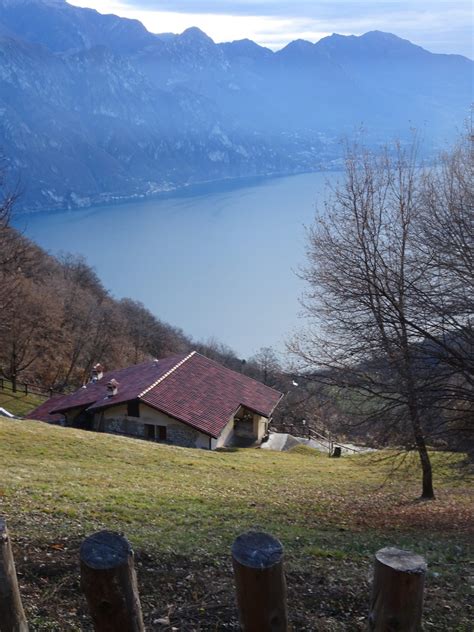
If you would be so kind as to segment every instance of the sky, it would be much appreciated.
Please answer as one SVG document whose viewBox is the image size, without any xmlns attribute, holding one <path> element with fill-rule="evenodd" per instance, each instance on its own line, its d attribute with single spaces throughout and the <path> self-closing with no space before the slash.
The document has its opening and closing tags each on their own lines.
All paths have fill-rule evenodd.
<svg viewBox="0 0 474 632">
<path fill-rule="evenodd" d="M 156 33 L 170 32 L 179 33 L 191 26 L 197 26 L 217 42 L 248 38 L 272 49 L 278 49 L 295 39 L 303 38 L 314 42 L 335 32 L 345 35 L 359 35 L 371 30 L 389 31 L 409 40 L 433 52 L 462 54 L 473 59 L 473 3 L 469 0 L 322 0 L 133 0 L 68 0 L 71 5 L 94 8 L 102 13 L 110 13 L 140 20 L 149 31 Z"/>
</svg>

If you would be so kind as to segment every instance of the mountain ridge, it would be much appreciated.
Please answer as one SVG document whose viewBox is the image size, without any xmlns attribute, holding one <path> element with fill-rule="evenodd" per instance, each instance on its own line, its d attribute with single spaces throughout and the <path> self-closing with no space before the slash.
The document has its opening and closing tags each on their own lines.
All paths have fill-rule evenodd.
<svg viewBox="0 0 474 632">
<path fill-rule="evenodd" d="M 317 42 L 295 41 L 275 52 L 247 39 L 217 44 L 196 26 L 179 34 L 151 34 L 139 22 L 75 7 L 61 0 L 0 0 L 0 146 L 7 155 L 11 172 L 21 173 L 26 188 L 20 206 L 27 210 L 74 207 L 155 193 L 205 180 L 311 171 L 321 165 L 336 168 L 340 160 L 339 137 L 348 136 L 364 123 L 370 143 L 378 144 L 388 137 L 406 137 L 411 126 L 427 129 L 428 149 L 434 149 L 451 136 L 467 115 L 471 96 L 472 62 L 466 57 L 434 54 L 393 34 L 373 30 L 361 36 L 331 35 Z"/>
</svg>

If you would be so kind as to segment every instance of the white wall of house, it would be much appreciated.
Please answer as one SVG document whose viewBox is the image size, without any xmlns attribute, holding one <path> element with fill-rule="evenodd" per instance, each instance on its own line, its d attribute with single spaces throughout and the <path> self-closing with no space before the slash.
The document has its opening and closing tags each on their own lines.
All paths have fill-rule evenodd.
<svg viewBox="0 0 474 632">
<path fill-rule="evenodd" d="M 232 416 L 218 438 L 219 439 L 212 439 L 212 449 L 223 447 L 228 444 L 231 439 L 233 435 L 234 427 L 234 416 Z"/>
<path fill-rule="evenodd" d="M 218 438 L 212 440 L 212 449 L 223 447 L 232 443 L 232 439 L 236 436 L 251 438 L 255 439 L 255 443 L 261 442 L 267 431 L 269 421 L 267 418 L 257 414 L 253 414 L 252 427 L 246 432 L 238 434 L 234 432 L 235 428 L 235 418 L 242 412 L 242 408 L 240 408 L 235 415 L 232 416 Z"/>
<path fill-rule="evenodd" d="M 260 415 L 254 414 L 254 424 L 255 430 L 257 437 L 257 441 L 261 442 L 267 432 L 269 419 Z"/>
<path fill-rule="evenodd" d="M 127 415 L 127 404 L 120 404 L 108 408 L 94 415 L 94 429 L 112 433 L 122 434 L 144 438 L 148 438 L 149 426 L 156 426 L 155 437 L 159 441 L 159 432 L 158 427 L 166 427 L 166 442 L 185 447 L 194 447 L 208 449 L 213 446 L 208 435 L 198 431 L 174 418 L 152 408 L 140 401 L 139 408 L 139 417 L 132 417 Z"/>
<path fill-rule="evenodd" d="M 128 407 L 126 403 L 116 405 L 95 413 L 92 426 L 94 430 L 146 439 L 153 439 L 160 442 L 160 428 L 166 428 L 166 439 L 161 439 L 167 443 L 187 447 L 193 447 L 207 449 L 214 449 L 231 445 L 234 437 L 244 437 L 253 438 L 255 443 L 260 443 L 267 431 L 268 425 L 268 418 L 255 414 L 251 414 L 252 423 L 241 431 L 235 432 L 235 418 L 245 411 L 241 408 L 231 417 L 218 438 L 216 439 L 189 426 L 172 417 L 153 408 L 140 401 L 139 406 L 139 417 L 127 416 Z M 150 427 L 155 427 L 152 431 Z"/>
</svg>

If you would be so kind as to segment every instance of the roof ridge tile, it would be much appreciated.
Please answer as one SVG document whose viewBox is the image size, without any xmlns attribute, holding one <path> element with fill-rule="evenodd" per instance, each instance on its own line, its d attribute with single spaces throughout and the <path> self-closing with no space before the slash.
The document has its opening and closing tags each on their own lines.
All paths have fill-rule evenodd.
<svg viewBox="0 0 474 632">
<path fill-rule="evenodd" d="M 138 398 L 140 398 L 147 394 L 151 390 L 164 380 L 177 369 L 181 366 L 190 358 L 197 352 L 193 351 L 174 366 L 162 376 L 152 384 L 145 389 L 140 393 L 139 392 Z"/>
</svg>

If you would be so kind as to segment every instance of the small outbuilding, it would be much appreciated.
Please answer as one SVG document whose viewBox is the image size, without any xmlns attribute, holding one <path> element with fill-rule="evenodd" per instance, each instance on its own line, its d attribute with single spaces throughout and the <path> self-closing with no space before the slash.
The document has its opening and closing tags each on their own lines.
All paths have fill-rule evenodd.
<svg viewBox="0 0 474 632">
<path fill-rule="evenodd" d="M 176 445 L 212 449 L 228 446 L 242 447 L 259 445 L 267 434 L 272 414 L 282 396 L 280 392 L 242 374 L 229 369 L 194 351 L 105 373 L 96 365 L 90 382 L 74 393 L 49 400 L 31 412 L 29 418 L 97 431 L 129 436 Z"/>
</svg>

